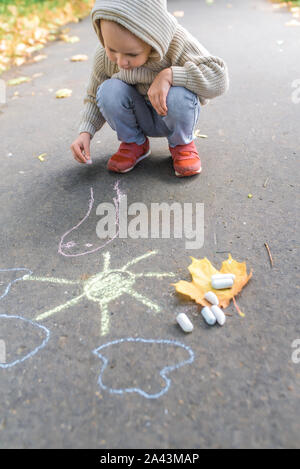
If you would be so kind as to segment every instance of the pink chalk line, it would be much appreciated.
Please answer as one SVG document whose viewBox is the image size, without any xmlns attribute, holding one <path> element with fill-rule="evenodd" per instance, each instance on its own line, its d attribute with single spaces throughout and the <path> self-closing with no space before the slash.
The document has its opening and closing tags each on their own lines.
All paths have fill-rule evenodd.
<svg viewBox="0 0 300 469">
<path fill-rule="evenodd" d="M 121 197 L 124 195 L 119 188 L 119 180 L 114 184 L 114 189 L 117 193 L 117 197 L 114 197 L 113 200 L 116 210 L 116 223 L 117 229 L 116 234 L 102 245 L 92 250 L 76 254 L 67 254 L 63 252 L 63 248 L 68 249 L 72 248 L 76 245 L 73 241 L 63 244 L 64 240 L 68 235 L 79 227 L 89 216 L 93 207 L 94 203 L 94 199 L 93 188 L 90 189 L 91 195 L 89 202 L 89 207 L 86 215 L 76 226 L 72 228 L 63 235 L 60 241 L 59 246 L 58 253 L 66 257 L 77 257 L 89 254 L 94 253 L 102 249 L 114 240 L 118 236 L 119 232 L 119 208 Z"/>
</svg>

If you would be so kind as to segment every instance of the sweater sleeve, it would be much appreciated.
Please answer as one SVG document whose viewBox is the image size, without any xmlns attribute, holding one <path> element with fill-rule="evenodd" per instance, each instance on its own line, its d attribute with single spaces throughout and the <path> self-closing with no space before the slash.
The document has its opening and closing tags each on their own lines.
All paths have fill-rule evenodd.
<svg viewBox="0 0 300 469">
<path fill-rule="evenodd" d="M 172 65 L 171 67 L 173 74 L 173 86 L 182 86 L 188 89 L 204 100 L 204 102 L 226 93 L 229 87 L 229 81 L 227 65 L 221 58 L 210 55 L 208 51 L 191 35 L 181 26 L 170 47 Z"/>
<path fill-rule="evenodd" d="M 91 138 L 93 138 L 94 134 L 102 128 L 106 121 L 99 109 L 96 103 L 96 95 L 99 85 L 109 78 L 105 72 L 105 50 L 100 43 L 96 49 L 93 61 L 92 69 L 86 91 L 86 95 L 84 99 L 84 107 L 81 113 L 81 117 L 79 125 L 79 133 L 86 132 L 91 133 Z"/>
</svg>

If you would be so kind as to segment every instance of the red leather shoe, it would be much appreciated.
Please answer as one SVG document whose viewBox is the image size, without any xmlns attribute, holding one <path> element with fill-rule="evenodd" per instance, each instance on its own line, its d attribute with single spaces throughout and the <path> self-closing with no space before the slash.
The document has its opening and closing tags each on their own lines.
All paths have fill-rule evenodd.
<svg viewBox="0 0 300 469">
<path fill-rule="evenodd" d="M 172 148 L 169 146 L 173 161 L 173 165 L 175 172 L 176 176 L 183 177 L 195 175 L 201 173 L 202 169 L 201 166 L 201 162 L 194 140 L 190 143 L 185 145 L 177 145 L 176 147 Z"/>
<path fill-rule="evenodd" d="M 118 151 L 109 159 L 107 166 L 108 170 L 120 173 L 124 173 L 128 172 L 134 168 L 136 164 L 151 154 L 150 145 L 149 139 L 147 137 L 146 140 L 142 145 L 138 145 L 135 143 L 128 143 L 122 142 L 120 146 Z"/>
</svg>

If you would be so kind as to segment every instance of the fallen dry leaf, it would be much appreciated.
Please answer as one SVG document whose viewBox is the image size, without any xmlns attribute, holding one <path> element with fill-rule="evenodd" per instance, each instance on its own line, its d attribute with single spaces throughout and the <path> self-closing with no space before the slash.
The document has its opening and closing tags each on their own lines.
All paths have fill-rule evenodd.
<svg viewBox="0 0 300 469">
<path fill-rule="evenodd" d="M 59 39 L 60 34 L 66 37 L 71 28 L 66 27 L 61 30 L 60 27 L 72 22 L 76 23 L 81 19 L 89 15 L 90 11 L 94 4 L 94 0 L 82 0 L 50 2 L 50 1 L 39 2 L 39 9 L 32 0 L 24 2 L 19 0 L 17 2 L 7 1 L 3 3 L 17 3 L 17 5 L 7 5 L 7 8 L 1 10 L 0 17 L 0 74 L 14 65 L 20 66 L 27 61 L 32 61 L 31 55 L 35 52 L 43 48 L 47 42 Z M 65 40 L 76 41 L 80 38 L 70 39 Z"/>
<path fill-rule="evenodd" d="M 69 36 L 66 34 L 62 34 L 58 37 L 65 42 L 70 43 L 75 43 L 80 41 L 80 38 L 77 36 Z"/>
<path fill-rule="evenodd" d="M 23 65 L 26 61 L 26 58 L 24 57 L 18 57 L 14 59 L 14 64 L 18 66 L 19 66 Z"/>
<path fill-rule="evenodd" d="M 228 260 L 222 262 L 222 266 L 219 272 L 206 257 L 202 259 L 198 260 L 192 257 L 192 263 L 188 268 L 192 276 L 192 282 L 188 282 L 182 280 L 174 284 L 177 292 L 188 296 L 197 303 L 203 306 L 212 306 L 203 298 L 206 292 L 211 291 L 215 293 L 219 300 L 219 307 L 226 308 L 230 303 L 231 299 L 237 295 L 252 277 L 252 269 L 249 275 L 247 273 L 247 268 L 245 262 L 240 263 L 232 258 L 231 254 L 228 255 Z M 211 276 L 219 273 L 233 273 L 236 277 L 233 286 L 229 289 L 217 290 L 212 287 L 211 282 Z"/>
<path fill-rule="evenodd" d="M 47 154 L 48 153 L 44 153 L 40 155 L 37 157 L 41 162 L 44 162 L 45 161 L 45 157 Z"/>
<path fill-rule="evenodd" d="M 33 59 L 34 62 L 38 62 L 47 58 L 47 55 L 43 54 L 42 54 L 35 56 Z"/>
<path fill-rule="evenodd" d="M 56 92 L 56 98 L 63 98 L 70 97 L 72 93 L 72 90 L 68 89 L 61 89 Z"/>
<path fill-rule="evenodd" d="M 31 81 L 31 79 L 32 78 L 23 76 L 24 77 L 20 77 L 13 79 L 12 79 L 7 82 L 7 85 L 12 86 L 18 85 L 23 83 Z"/>
<path fill-rule="evenodd" d="M 75 55 L 71 57 L 70 61 L 75 62 L 83 61 L 87 61 L 88 60 L 88 56 L 86 55 L 82 55 L 78 54 L 80 55 Z"/>
<path fill-rule="evenodd" d="M 203 138 L 207 138 L 208 136 L 203 134 L 202 135 L 200 129 L 196 129 L 194 133 L 195 137 Z"/>
</svg>

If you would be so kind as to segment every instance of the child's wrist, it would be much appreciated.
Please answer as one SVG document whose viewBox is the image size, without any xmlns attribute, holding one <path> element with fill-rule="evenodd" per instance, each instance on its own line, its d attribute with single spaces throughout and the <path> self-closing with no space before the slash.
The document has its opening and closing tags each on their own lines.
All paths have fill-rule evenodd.
<svg viewBox="0 0 300 469">
<path fill-rule="evenodd" d="M 172 85 L 173 81 L 173 73 L 171 68 L 167 68 L 167 69 L 162 70 L 162 72 L 161 72 L 168 81 L 169 81 L 170 85 Z"/>
</svg>

